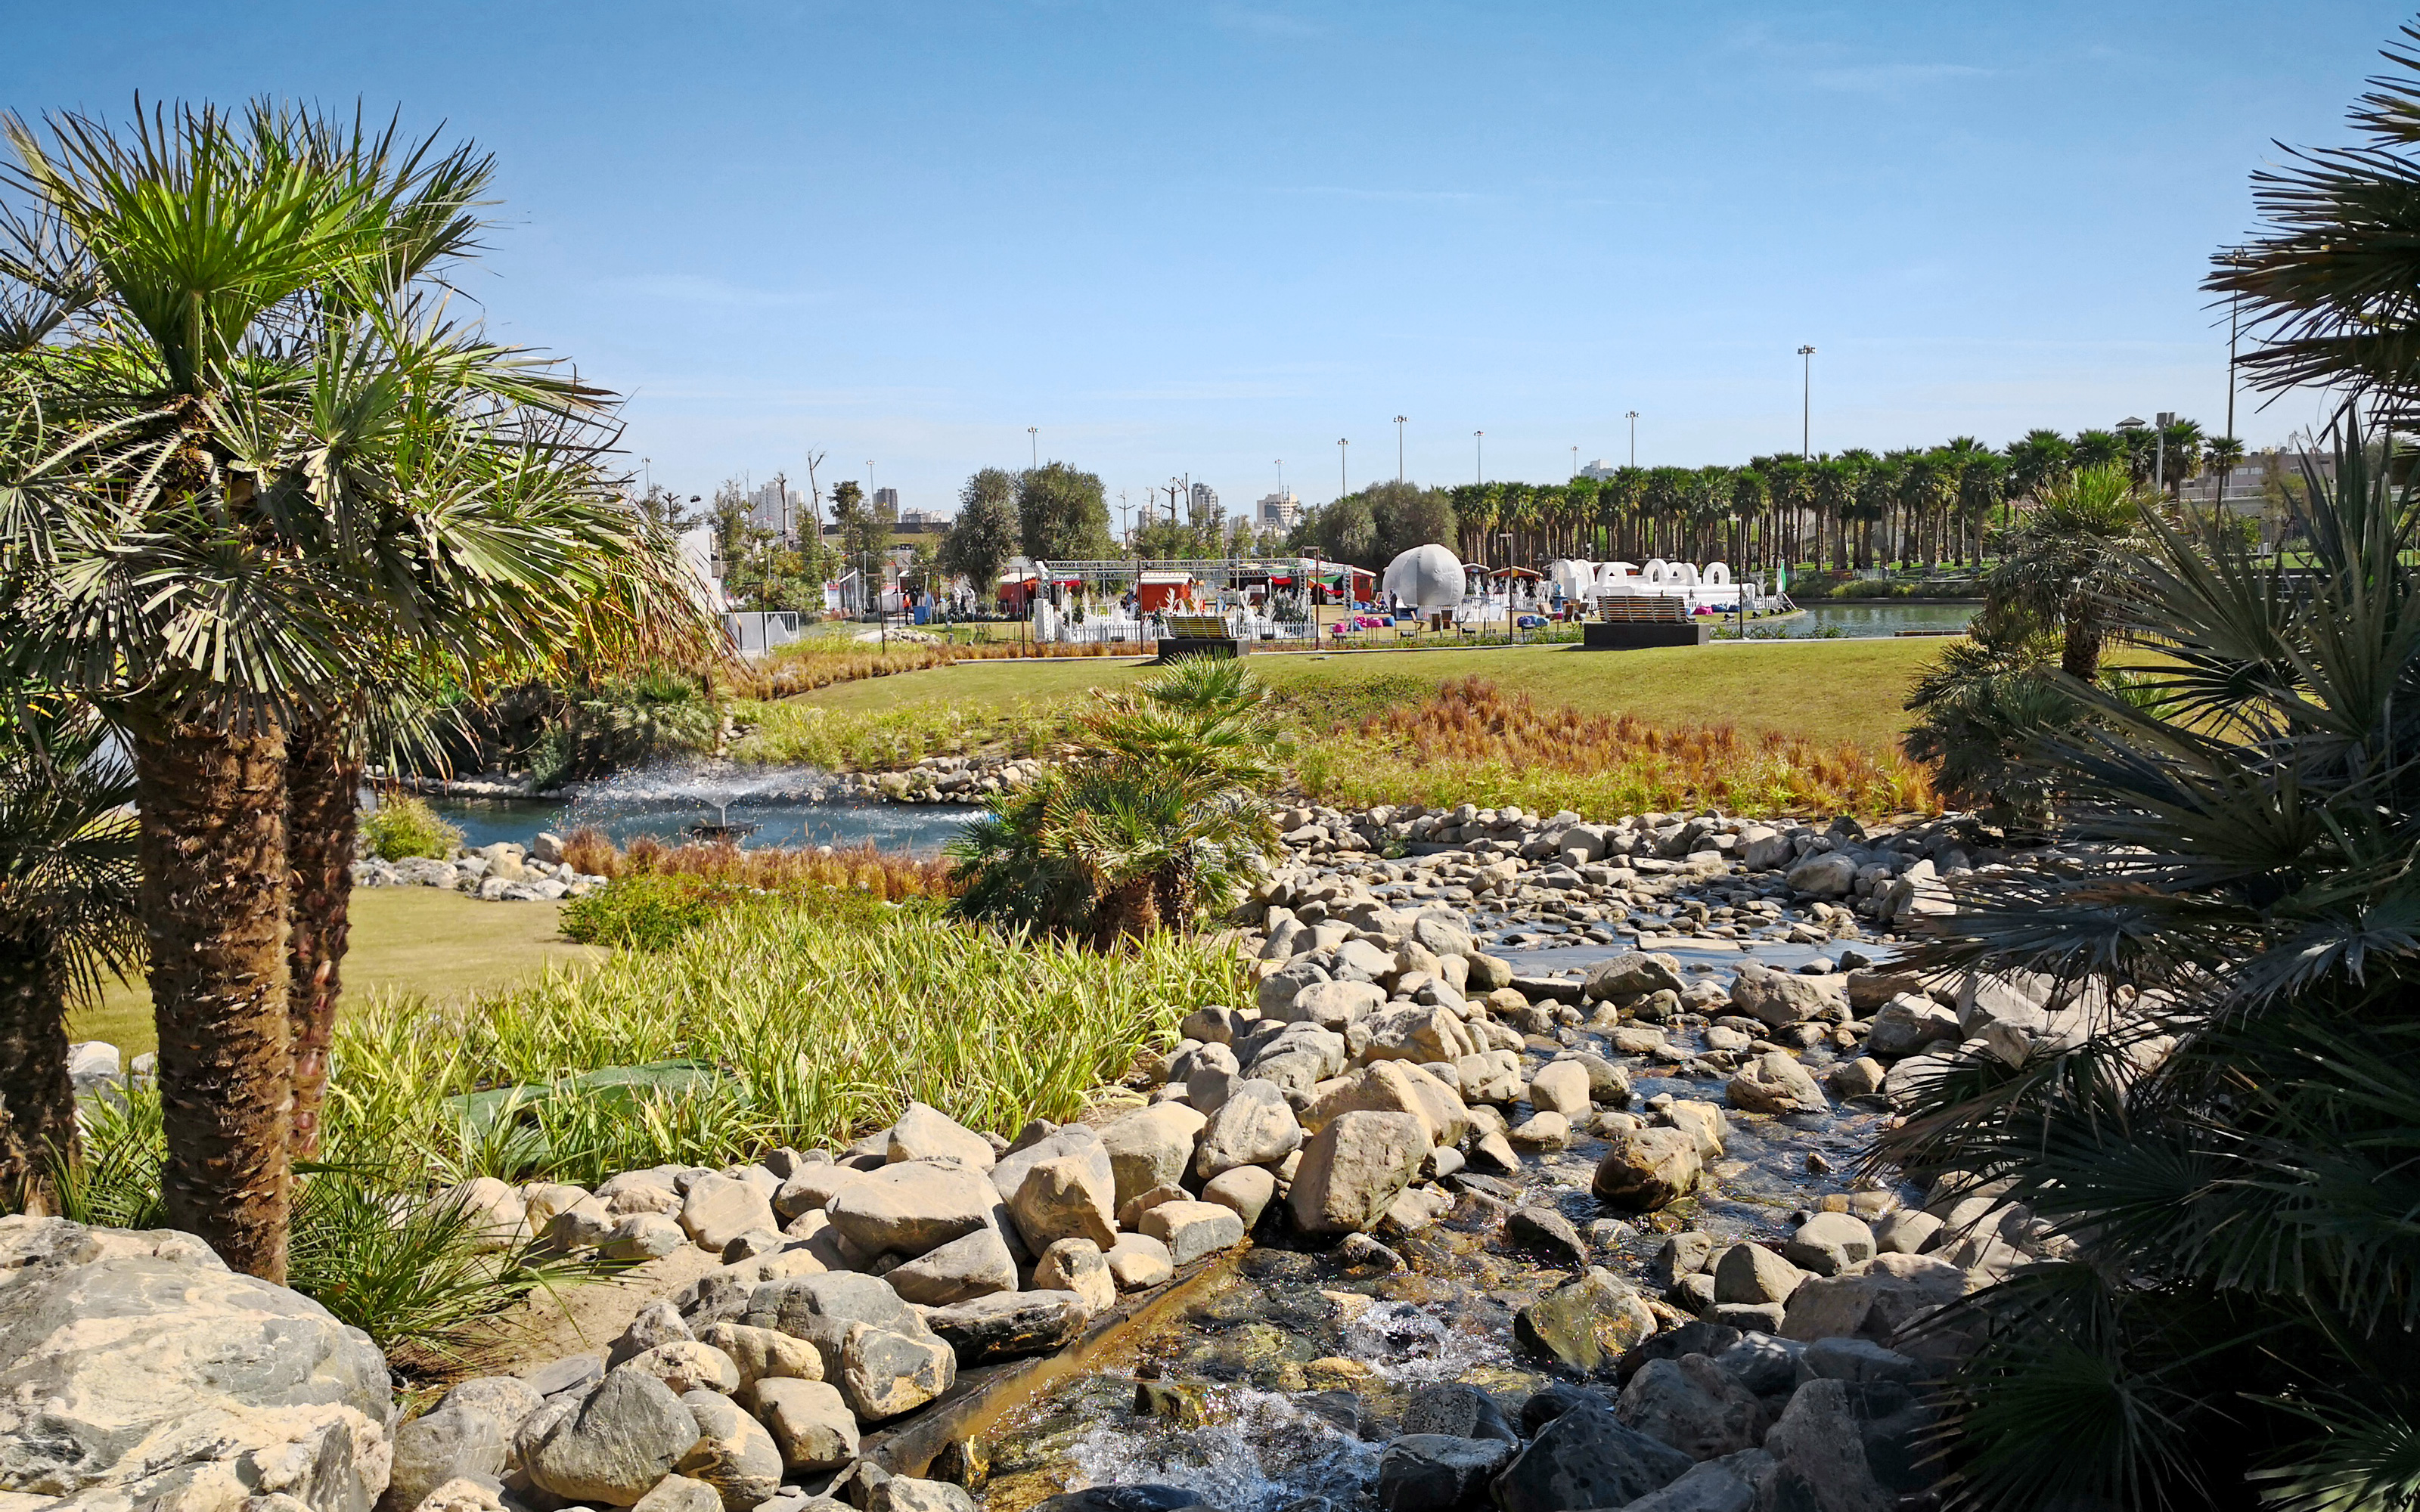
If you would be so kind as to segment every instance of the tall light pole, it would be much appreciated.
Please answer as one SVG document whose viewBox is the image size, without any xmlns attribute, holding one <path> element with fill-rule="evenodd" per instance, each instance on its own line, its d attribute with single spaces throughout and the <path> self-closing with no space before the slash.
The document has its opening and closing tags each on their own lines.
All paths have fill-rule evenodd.
<svg viewBox="0 0 2420 1512">
<path fill-rule="evenodd" d="M 1639 417 L 1639 412 L 1634 409 L 1626 412 L 1626 417 L 1629 426 L 1629 466 L 1635 470 L 1637 464 L 1637 421 Z"/>
<path fill-rule="evenodd" d="M 1802 345 L 1797 350 L 1802 359 L 1802 459 L 1811 459 L 1811 357 L 1817 349 L 1810 345 Z"/>
<path fill-rule="evenodd" d="M 1340 449 L 1340 500 L 1348 490 L 1346 476 L 1346 463 L 1348 440 L 1341 438 L 1337 443 Z"/>
<path fill-rule="evenodd" d="M 1028 428 L 1030 443 L 1030 462 L 1032 469 L 1038 471 L 1038 427 L 1030 424 Z"/>
<path fill-rule="evenodd" d="M 1576 478 L 1579 473 L 1577 459 L 1577 454 L 1579 449 L 1575 444 L 1570 448 L 1572 455 L 1571 476 Z"/>
<path fill-rule="evenodd" d="M 2234 428 L 2240 303 L 2240 290 L 2230 295 L 2230 329 L 2226 436 L 2230 440 L 2234 438 Z M 2229 261 L 2241 271 L 2242 254 L 2231 254 Z M 2223 497 L 2225 482 L 2222 478 L 2220 491 Z"/>
<path fill-rule="evenodd" d="M 1483 430 L 1474 430 L 1475 451 L 1475 483 L 1483 486 Z"/>
<path fill-rule="evenodd" d="M 2155 435 L 2155 490 L 2164 489 L 2164 450 L 2167 429 L 2174 424 L 2176 418 L 2175 412 L 2163 411 L 2156 414 L 2157 431 Z"/>
<path fill-rule="evenodd" d="M 1404 482 L 1404 427 L 1407 417 L 1399 414 L 1392 419 L 1398 429 L 1399 455 L 1398 480 L 1399 486 Z"/>
</svg>

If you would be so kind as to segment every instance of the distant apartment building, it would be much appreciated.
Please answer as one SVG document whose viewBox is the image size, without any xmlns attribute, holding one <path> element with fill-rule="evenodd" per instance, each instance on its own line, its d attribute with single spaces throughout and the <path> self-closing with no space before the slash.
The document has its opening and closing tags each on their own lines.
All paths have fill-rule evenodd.
<svg viewBox="0 0 2420 1512">
<path fill-rule="evenodd" d="M 880 487 L 874 491 L 872 501 L 875 518 L 886 523 L 897 523 L 899 519 L 900 492 L 894 487 Z"/>
<path fill-rule="evenodd" d="M 1197 528 L 1217 527 L 1223 521 L 1223 512 L 1220 508 L 1217 492 L 1208 484 L 1196 482 L 1190 486 L 1188 503 L 1188 522 Z"/>
<path fill-rule="evenodd" d="M 786 487 L 785 482 L 777 480 L 764 484 L 749 495 L 748 520 L 752 527 L 786 537 L 795 532 L 804 501 L 799 493 Z"/>
<path fill-rule="evenodd" d="M 1592 460 L 1580 471 L 1580 476 L 1593 480 L 1602 481 L 1612 477 L 1621 470 L 1605 459 L 1600 458 Z"/>
<path fill-rule="evenodd" d="M 901 531 L 907 532 L 939 532 L 946 530 L 950 521 L 936 510 L 911 509 L 900 512 L 895 522 Z"/>
<path fill-rule="evenodd" d="M 1260 530 L 1291 530 L 1299 518 L 1300 505 L 1297 497 L 1288 488 L 1260 498 L 1255 507 L 1254 523 Z"/>
</svg>

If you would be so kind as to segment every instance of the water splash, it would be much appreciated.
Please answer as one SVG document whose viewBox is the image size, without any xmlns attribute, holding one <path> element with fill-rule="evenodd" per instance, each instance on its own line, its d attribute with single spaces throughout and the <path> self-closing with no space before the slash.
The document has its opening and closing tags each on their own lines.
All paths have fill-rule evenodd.
<svg viewBox="0 0 2420 1512">
<path fill-rule="evenodd" d="M 572 786 L 570 795 L 577 805 L 603 807 L 693 803 L 707 807 L 822 800 L 831 795 L 835 785 L 832 773 L 814 766 L 755 767 L 721 761 L 702 761 L 661 764 Z"/>
<path fill-rule="evenodd" d="M 1182 1429 L 1156 1418 L 1103 1424 L 1087 1431 L 1071 1445 L 1069 1488 L 1164 1483 L 1195 1493 L 1202 1504 L 1233 1512 L 1275 1512 L 1306 1496 L 1320 1496 L 1348 1506 L 1375 1482 L 1380 1446 L 1346 1434 L 1280 1394 L 1240 1386 L 1219 1386 L 1205 1393 L 1202 1426 Z"/>
<path fill-rule="evenodd" d="M 1502 1342 L 1473 1322 L 1449 1319 L 1421 1304 L 1406 1302 L 1382 1302 L 1374 1304 L 1345 1324 L 1342 1335 L 1342 1354 L 1367 1365 L 1382 1378 L 1404 1386 L 1459 1381 L 1479 1366 L 1502 1363 L 1510 1359 Z"/>
</svg>

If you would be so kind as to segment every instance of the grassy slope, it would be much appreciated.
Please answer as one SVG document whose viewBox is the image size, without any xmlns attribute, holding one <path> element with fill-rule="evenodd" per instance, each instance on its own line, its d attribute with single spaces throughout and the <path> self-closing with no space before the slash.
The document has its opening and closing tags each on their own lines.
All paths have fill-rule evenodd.
<svg viewBox="0 0 2420 1512">
<path fill-rule="evenodd" d="M 350 944 L 345 965 L 346 996 L 358 999 L 388 987 L 443 1000 L 498 988 L 535 973 L 549 962 L 578 964 L 602 960 L 611 952 L 564 940 L 558 930 L 560 904 L 551 903 L 481 903 L 449 891 L 420 887 L 362 889 L 353 895 Z M 128 1056 L 156 1048 L 148 990 L 139 981 L 111 985 L 101 1003 L 70 1015 L 70 1040 L 107 1040 Z"/>
<path fill-rule="evenodd" d="M 1393 702 L 1417 698 L 1446 681 L 1476 674 L 1546 704 L 1636 716 L 1658 724 L 1730 723 L 1746 732 L 1783 731 L 1823 743 L 1853 742 L 1878 753 L 1890 749 L 1908 721 L 1901 702 L 1918 668 L 1941 649 L 1932 639 L 1911 638 L 1754 642 L 1609 653 L 1563 646 L 1435 652 L 1278 655 L 1252 657 L 1254 670 L 1282 692 L 1357 717 Z M 1059 662 L 1029 660 L 981 661 L 845 684 L 802 695 L 799 702 L 869 713 L 922 705 L 999 708 L 1133 680 L 1146 670 L 1140 664 L 1084 658 Z"/>
</svg>

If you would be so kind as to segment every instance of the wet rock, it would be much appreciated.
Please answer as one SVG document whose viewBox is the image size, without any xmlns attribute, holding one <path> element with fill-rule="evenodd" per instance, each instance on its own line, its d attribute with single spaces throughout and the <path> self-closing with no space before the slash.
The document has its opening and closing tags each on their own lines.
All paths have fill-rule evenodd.
<svg viewBox="0 0 2420 1512">
<path fill-rule="evenodd" d="M 985 1227 L 958 1238 L 886 1273 L 884 1278 L 905 1303 L 943 1305 L 1017 1288 L 1017 1265 L 1005 1240 L 997 1230 Z"/>
<path fill-rule="evenodd" d="M 1249 1079 L 1239 1083 L 1225 1103 L 1211 1116 L 1202 1133 L 1194 1162 L 1194 1174 L 1206 1181 L 1236 1167 L 1268 1165 L 1282 1159 L 1301 1145 L 1304 1134 L 1281 1089 L 1268 1080 Z"/>
<path fill-rule="evenodd" d="M 1888 1075 L 1881 1062 L 1869 1056 L 1837 1064 L 1826 1074 L 1825 1085 L 1834 1096 L 1844 1100 L 1877 1095 Z"/>
<path fill-rule="evenodd" d="M 1450 1512 L 1480 1501 L 1486 1481 L 1504 1466 L 1515 1452 L 1515 1444 L 1497 1439 L 1465 1438 L 1435 1433 L 1408 1432 L 1391 1441 L 1379 1458 L 1376 1500 L 1383 1512 Z"/>
<path fill-rule="evenodd" d="M 1491 1489 L 1498 1512 L 1567 1512 L 1571 1509 L 1622 1507 L 1677 1480 L 1695 1463 L 1684 1454 L 1621 1424 L 1613 1412 L 1593 1407 L 1577 1407 L 1551 1420 L 1494 1481 Z"/>
<path fill-rule="evenodd" d="M 718 1492 L 720 1512 L 745 1512 L 770 1498 L 779 1488 L 784 1470 L 783 1458 L 768 1430 L 727 1398 L 711 1391 L 693 1391 L 681 1396 L 696 1425 L 697 1438 L 676 1464 L 675 1473 L 703 1482 Z"/>
<path fill-rule="evenodd" d="M 887 1165 L 841 1187 L 826 1210 L 833 1228 L 865 1256 L 891 1253 L 912 1258 L 973 1231 L 993 1225 L 1000 1198 L 986 1175 L 954 1162 L 909 1161 Z"/>
<path fill-rule="evenodd" d="M 1611 1370 L 1622 1354 L 1656 1330 L 1654 1315 L 1635 1287 L 1603 1268 L 1591 1268 L 1578 1278 L 1547 1292 L 1516 1312 L 1514 1335 L 1523 1344 L 1549 1354 L 1567 1366 L 1586 1374 Z"/>
<path fill-rule="evenodd" d="M 822 1380 L 822 1357 L 811 1343 L 772 1329 L 752 1327 L 722 1319 L 706 1324 L 699 1331 L 701 1343 L 712 1345 L 730 1359 L 738 1375 L 737 1390 L 744 1391 L 760 1381 L 770 1379 Z"/>
<path fill-rule="evenodd" d="M 1909 1324 L 1966 1294 L 1967 1273 L 1958 1266 L 1933 1257 L 1885 1254 L 1835 1276 L 1811 1278 L 1792 1293 L 1782 1333 L 1788 1337 L 1807 1341 L 1829 1337 L 1858 1337 L 1895 1346 Z"/>
<path fill-rule="evenodd" d="M 768 1195 L 754 1184 L 708 1173 L 696 1179 L 690 1185 L 679 1211 L 679 1224 L 689 1239 L 710 1252 L 720 1253 L 736 1238 L 754 1230 L 774 1230 L 779 1227 Z"/>
<path fill-rule="evenodd" d="M 1781 1255 L 1793 1264 L 1819 1276 L 1833 1276 L 1872 1258 L 1876 1251 L 1875 1234 L 1861 1221 L 1844 1212 L 1818 1212 L 1809 1217 L 1781 1247 Z"/>
<path fill-rule="evenodd" d="M 920 1102 L 911 1102 L 890 1131 L 885 1158 L 892 1163 L 925 1160 L 954 1160 L 981 1171 L 989 1171 L 997 1161 L 990 1144 L 982 1135 L 960 1125 L 938 1110 Z"/>
<path fill-rule="evenodd" d="M 1659 1117 L 1670 1127 L 1686 1131 L 1692 1137 L 1701 1160 L 1714 1159 L 1726 1154 L 1729 1125 L 1722 1109 L 1714 1103 L 1679 1099 L 1664 1109 Z"/>
<path fill-rule="evenodd" d="M 1699 1184 L 1701 1169 L 1697 1138 L 1683 1130 L 1652 1127 L 1616 1135 L 1598 1165 L 1591 1187 L 1596 1197 L 1609 1205 L 1634 1211 L 1655 1211 L 1690 1193 Z"/>
<path fill-rule="evenodd" d="M 785 1470 L 794 1473 L 834 1469 L 853 1461 L 860 1452 L 860 1433 L 856 1417 L 837 1388 L 821 1381 L 768 1377 L 755 1383 L 747 1395 L 758 1418 L 774 1441 Z"/>
<path fill-rule="evenodd" d="M 1138 1290 L 1165 1284 L 1173 1277 L 1173 1259 L 1168 1248 L 1161 1241 L 1140 1234 L 1122 1234 L 1104 1257 L 1121 1290 Z"/>
<path fill-rule="evenodd" d="M 1082 1300 L 1089 1317 L 1097 1317 L 1116 1304 L 1117 1286 L 1102 1250 L 1089 1239 L 1072 1238 L 1054 1242 L 1037 1260 L 1032 1276 L 1035 1289 L 1072 1292 Z"/>
<path fill-rule="evenodd" d="M 1031 1512 L 1177 1512 L 1202 1504 L 1196 1492 L 1172 1486 L 1144 1484 L 1089 1488 L 1048 1497 L 1036 1504 Z"/>
<path fill-rule="evenodd" d="M 1507 1132 L 1506 1137 L 1516 1149 L 1559 1150 L 1569 1147 L 1574 1139 L 1572 1121 L 1561 1113 L 1546 1111 L 1538 1113 Z"/>
<path fill-rule="evenodd" d="M 1297 1230 L 1312 1236 L 1364 1232 L 1374 1227 L 1415 1175 L 1431 1144 L 1428 1130 L 1409 1112 L 1356 1111 L 1343 1112 L 1326 1123 L 1309 1141 L 1289 1195 L 1289 1209 Z"/>
<path fill-rule="evenodd" d="M 1717 1304 L 1764 1304 L 1785 1303 L 1808 1276 L 1775 1252 L 1759 1244 L 1743 1242 L 1727 1247 L 1717 1257 L 1713 1268 Z"/>
<path fill-rule="evenodd" d="M 1207 1121 L 1202 1114 L 1181 1103 L 1164 1103 L 1120 1117 L 1101 1129 L 1100 1141 L 1112 1165 L 1113 1211 L 1122 1211 L 1131 1199 L 1158 1187 L 1178 1185 L 1187 1170 L 1199 1134 Z"/>
<path fill-rule="evenodd" d="M 1509 1242 L 1576 1269 L 1585 1267 L 1591 1257 L 1590 1248 L 1567 1217 L 1549 1208 L 1522 1208 L 1506 1216 L 1506 1231 Z"/>
<path fill-rule="evenodd" d="M 1808 1512 L 1893 1512 L 1898 1497 L 1881 1485 L 1870 1469 L 1857 1422 L 1850 1410 L 1846 1387 L 1835 1381 L 1814 1381 L 1799 1388 L 1763 1443 L 1776 1461 L 1775 1473 L 1758 1501 L 1758 1508 L 1805 1509 Z"/>
<path fill-rule="evenodd" d="M 630 1506 L 669 1474 L 698 1437 L 694 1418 L 680 1397 L 652 1375 L 616 1368 L 552 1425 L 537 1443 L 528 1445 L 522 1457 L 524 1470 L 538 1488 L 569 1501 Z"/>
<path fill-rule="evenodd" d="M 490 1478 L 502 1475 L 508 1458 L 509 1432 L 491 1413 L 450 1397 L 440 1408 L 396 1428 L 392 1441 L 393 1458 L 386 1492 L 379 1504 L 383 1512 L 408 1512 L 442 1484 L 462 1477 Z"/>
<path fill-rule="evenodd" d="M 1829 1111 L 1830 1103 L 1803 1065 L 1786 1051 L 1773 1050 L 1741 1067 L 1727 1084 L 1727 1097 L 1733 1105 L 1747 1111 L 1777 1116 L 1797 1113 L 1820 1113 Z"/>
<path fill-rule="evenodd" d="M 1591 968 L 1581 990 L 1586 1000 L 1626 999 L 1662 991 L 1680 992 L 1683 985 L 1677 958 L 1668 954 L 1629 951 L 1615 956 Z"/>
<path fill-rule="evenodd" d="M 1541 1069 L 1531 1080 L 1528 1090 L 1528 1102 L 1540 1112 L 1551 1111 L 1571 1118 L 1587 1116 L 1592 1109 L 1590 1081 L 1587 1068 L 1573 1060 L 1557 1060 Z"/>
<path fill-rule="evenodd" d="M 1736 1379 L 1705 1355 L 1691 1352 L 1676 1359 L 1649 1360 L 1623 1390 L 1616 1411 L 1621 1421 L 1701 1461 L 1759 1446 L 1768 1425 L 1764 1408 Z"/>
<path fill-rule="evenodd" d="M 737 1390 L 741 1381 L 735 1362 L 720 1349 L 696 1340 L 675 1340 L 651 1348 L 627 1361 L 620 1368 L 640 1371 L 660 1381 L 678 1396 L 700 1388 L 726 1394 Z"/>
<path fill-rule="evenodd" d="M 1649 1279 L 1659 1288 L 1668 1289 L 1678 1284 L 1682 1277 L 1708 1270 L 1717 1251 L 1718 1242 L 1713 1235 L 1695 1229 L 1668 1236 L 1651 1261 L 1648 1272 Z"/>
<path fill-rule="evenodd" d="M 1913 1054 L 1939 1041 L 1955 1042 L 1962 1037 L 1956 1013 L 1918 995 L 1891 999 L 1876 1011 L 1869 1021 L 1868 1049 L 1872 1056 L 1894 1059 Z"/>
<path fill-rule="evenodd" d="M 1799 1380 L 1828 1379 L 1857 1384 L 1881 1381 L 1911 1386 L 1939 1375 L 1939 1367 L 1863 1338 L 1828 1338 L 1807 1344 L 1799 1357 Z"/>
<path fill-rule="evenodd" d="M 1167 1245 L 1173 1263 L 1179 1265 L 1241 1242 L 1246 1235 L 1242 1220 L 1232 1208 L 1214 1202 L 1183 1201 L 1161 1204 L 1143 1214 L 1140 1232 Z"/>
<path fill-rule="evenodd" d="M 1236 1212 L 1248 1232 L 1255 1227 L 1276 1195 L 1278 1184 L 1276 1175 L 1263 1166 L 1245 1165 L 1227 1170 L 1205 1183 L 1202 1193 L 1203 1200 L 1228 1207 Z"/>
<path fill-rule="evenodd" d="M 1517 1443 L 1520 1439 L 1492 1397 L 1477 1387 L 1459 1383 L 1423 1386 L 1415 1391 L 1402 1416 L 1401 1432 L 1413 1435 L 1439 1435 Z"/>
<path fill-rule="evenodd" d="M 1613 1373 L 1615 1381 L 1625 1385 L 1649 1364 L 1658 1360 L 1674 1360 L 1689 1354 L 1715 1355 L 1743 1337 L 1738 1330 L 1699 1319 L 1659 1333 L 1640 1342 L 1622 1355 Z"/>
<path fill-rule="evenodd" d="M 958 1363 L 970 1366 L 990 1361 L 1047 1351 L 1072 1341 L 1090 1317 L 1082 1299 L 1073 1292 L 1038 1290 L 1000 1294 L 927 1312 L 924 1322 L 954 1350 Z"/>
<path fill-rule="evenodd" d="M 965 1489 L 947 1482 L 906 1476 L 892 1476 L 872 1487 L 866 1496 L 863 1512 L 976 1512 L 974 1501 Z"/>
</svg>

